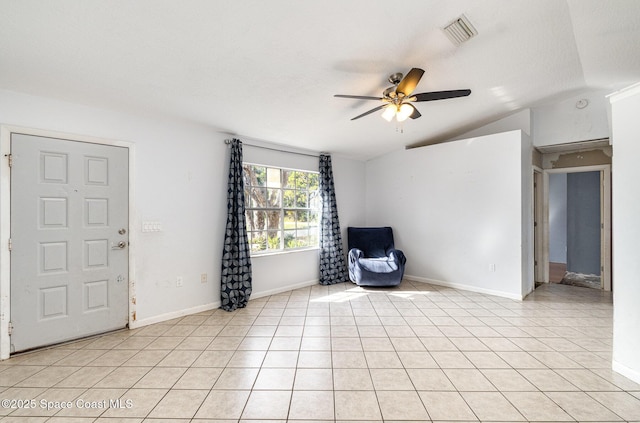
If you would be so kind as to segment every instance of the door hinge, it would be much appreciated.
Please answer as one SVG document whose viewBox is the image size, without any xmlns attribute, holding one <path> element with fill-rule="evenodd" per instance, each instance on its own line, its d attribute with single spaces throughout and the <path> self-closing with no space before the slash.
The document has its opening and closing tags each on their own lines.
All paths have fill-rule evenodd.
<svg viewBox="0 0 640 423">
<path fill-rule="evenodd" d="M 12 154 L 8 154 L 7 156 L 8 162 L 8 166 L 11 168 L 13 164 L 13 161 Z"/>
<path fill-rule="evenodd" d="M 10 320 L 8 323 L 8 335 L 11 336 L 13 332 L 14 327 L 13 326 L 12 322 Z"/>
<path fill-rule="evenodd" d="M 11 251 L 12 251 L 12 240 L 10 237 L 8 240 L 8 250 Z"/>
</svg>

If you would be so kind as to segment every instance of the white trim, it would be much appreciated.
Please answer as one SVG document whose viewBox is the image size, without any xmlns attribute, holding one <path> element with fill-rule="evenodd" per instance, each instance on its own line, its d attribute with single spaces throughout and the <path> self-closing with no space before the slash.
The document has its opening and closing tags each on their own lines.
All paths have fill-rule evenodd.
<svg viewBox="0 0 640 423">
<path fill-rule="evenodd" d="M 632 85 L 628 87 L 624 88 L 606 96 L 609 99 L 610 103 L 614 103 L 618 101 L 635 95 L 640 93 L 640 82 Z"/>
<path fill-rule="evenodd" d="M 273 251 L 269 252 L 271 250 L 264 250 L 267 252 L 251 252 L 251 260 L 263 257 L 268 257 L 282 255 L 287 254 L 291 254 L 303 252 L 314 251 L 314 250 L 319 251 L 321 247 L 304 247 L 296 249 L 289 249 Z"/>
<path fill-rule="evenodd" d="M 506 292 L 483 288 L 465 284 L 443 281 L 405 274 L 403 279 L 424 283 L 468 291 L 491 295 L 510 299 L 518 301 L 521 301 L 525 298 L 521 295 Z"/>
<path fill-rule="evenodd" d="M 221 306 L 221 301 L 210 303 L 185 309 L 153 316 L 148 318 L 134 321 L 129 328 L 134 329 L 166 321 L 185 316 L 216 309 Z"/>
<path fill-rule="evenodd" d="M 532 289 L 535 290 L 535 282 L 548 282 L 548 269 L 545 280 L 545 268 L 543 265 L 544 250 L 543 246 L 544 238 L 543 232 L 544 208 L 545 199 L 544 192 L 544 182 L 543 169 L 533 164 L 532 169 L 532 173 L 534 185 L 532 195 L 533 220 L 535 225 L 533 233 L 534 239 L 533 262 L 534 260 L 534 285 Z M 538 180 L 536 181 L 536 174 L 538 175 Z M 536 182 L 539 184 L 536 187 Z"/>
<path fill-rule="evenodd" d="M 640 384 L 640 371 L 632 369 L 612 359 L 612 370 L 635 382 L 636 383 Z"/>
<path fill-rule="evenodd" d="M 8 332 L 10 317 L 10 254 L 7 247 L 10 233 L 10 188 L 11 184 L 10 177 L 10 169 L 8 165 L 7 155 L 10 154 L 10 132 L 8 128 L 4 126 L 0 126 L 0 152 L 1 156 L 0 173 L 0 360 L 9 358 L 10 352 L 10 338 Z"/>
<path fill-rule="evenodd" d="M 611 164 L 604 164 L 602 165 L 595 165 L 564 168 L 546 169 L 543 170 L 544 199 L 543 224 L 543 262 L 545 278 L 545 282 L 549 282 L 549 174 L 562 173 L 572 173 L 598 171 L 601 176 L 601 220 L 603 223 L 601 230 L 601 265 L 603 269 L 601 273 L 601 285 L 603 290 L 610 291 L 612 286 L 611 257 L 612 252 L 611 241 Z"/>
<path fill-rule="evenodd" d="M 133 329 L 170 320 L 189 315 L 220 308 L 222 302 L 218 301 L 215 302 L 167 313 L 154 316 L 144 319 L 134 321 L 130 327 Z M 256 299 L 289 291 L 318 284 L 319 280 L 316 279 L 287 286 L 258 293 L 252 293 L 250 301 Z"/>
<path fill-rule="evenodd" d="M 9 125 L 0 125 L 0 153 L 2 161 L 0 165 L 0 281 L 0 360 L 10 358 L 10 339 L 8 335 L 8 326 L 10 319 L 10 254 L 6 247 L 11 231 L 10 209 L 11 190 L 10 169 L 4 155 L 10 154 L 11 144 L 11 134 L 15 133 L 80 142 L 83 142 L 128 148 L 128 156 L 129 180 L 128 185 L 129 217 L 129 246 L 128 250 L 129 268 L 129 300 L 128 304 L 129 328 L 135 320 L 136 307 L 135 302 L 135 249 L 137 245 L 137 233 L 131 229 L 137 226 L 137 219 L 134 213 L 135 207 L 134 199 L 135 175 L 135 144 L 127 141 L 100 138 L 90 136 Z"/>
<path fill-rule="evenodd" d="M 314 285 L 319 284 L 319 279 L 311 280 L 290 285 L 283 287 L 276 288 L 269 290 L 261 292 L 252 292 L 251 296 L 251 300 L 256 299 L 289 291 Z"/>
</svg>

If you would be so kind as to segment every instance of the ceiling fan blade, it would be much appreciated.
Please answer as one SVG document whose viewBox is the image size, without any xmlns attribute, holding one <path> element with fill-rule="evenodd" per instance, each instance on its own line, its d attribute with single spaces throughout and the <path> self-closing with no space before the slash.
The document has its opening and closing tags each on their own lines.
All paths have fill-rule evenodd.
<svg viewBox="0 0 640 423">
<path fill-rule="evenodd" d="M 351 119 L 352 121 L 360 118 L 375 112 L 387 106 L 387 104 L 383 104 L 366 112 L 355 117 Z"/>
<path fill-rule="evenodd" d="M 334 97 L 343 98 L 357 99 L 370 100 L 382 100 L 382 98 L 380 97 L 365 96 L 345 95 L 334 95 Z"/>
<path fill-rule="evenodd" d="M 412 68 L 406 76 L 401 80 L 396 89 L 396 92 L 404 94 L 405 96 L 409 96 L 417 86 L 425 71 L 419 68 Z"/>
<path fill-rule="evenodd" d="M 467 96 L 471 94 L 471 90 L 467 89 L 461 90 L 453 90 L 421 93 L 413 95 L 410 101 L 414 101 L 418 102 L 440 100 Z M 412 99 L 415 98 L 415 100 Z"/>
<path fill-rule="evenodd" d="M 413 111 L 411 115 L 408 116 L 412 119 L 416 119 L 422 116 L 420 112 L 413 106 Z"/>
</svg>

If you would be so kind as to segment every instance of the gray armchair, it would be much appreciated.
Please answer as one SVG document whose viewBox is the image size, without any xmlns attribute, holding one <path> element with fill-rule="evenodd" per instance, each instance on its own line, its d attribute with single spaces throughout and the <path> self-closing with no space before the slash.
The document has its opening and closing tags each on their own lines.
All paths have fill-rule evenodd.
<svg viewBox="0 0 640 423">
<path fill-rule="evenodd" d="M 349 275 L 351 281 L 360 286 L 397 286 L 402 281 L 406 260 L 404 253 L 394 247 L 392 227 L 376 227 L 372 228 L 348 227 Z"/>
</svg>

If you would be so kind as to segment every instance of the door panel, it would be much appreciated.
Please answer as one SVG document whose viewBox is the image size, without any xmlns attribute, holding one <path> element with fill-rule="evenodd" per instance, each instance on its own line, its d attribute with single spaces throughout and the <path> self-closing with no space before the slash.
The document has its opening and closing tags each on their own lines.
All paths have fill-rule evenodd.
<svg viewBox="0 0 640 423">
<path fill-rule="evenodd" d="M 11 147 L 13 165 L 11 171 L 11 320 L 13 327 L 11 338 L 12 352 L 20 351 L 125 327 L 128 320 L 128 148 L 17 134 L 11 134 Z"/>
</svg>

